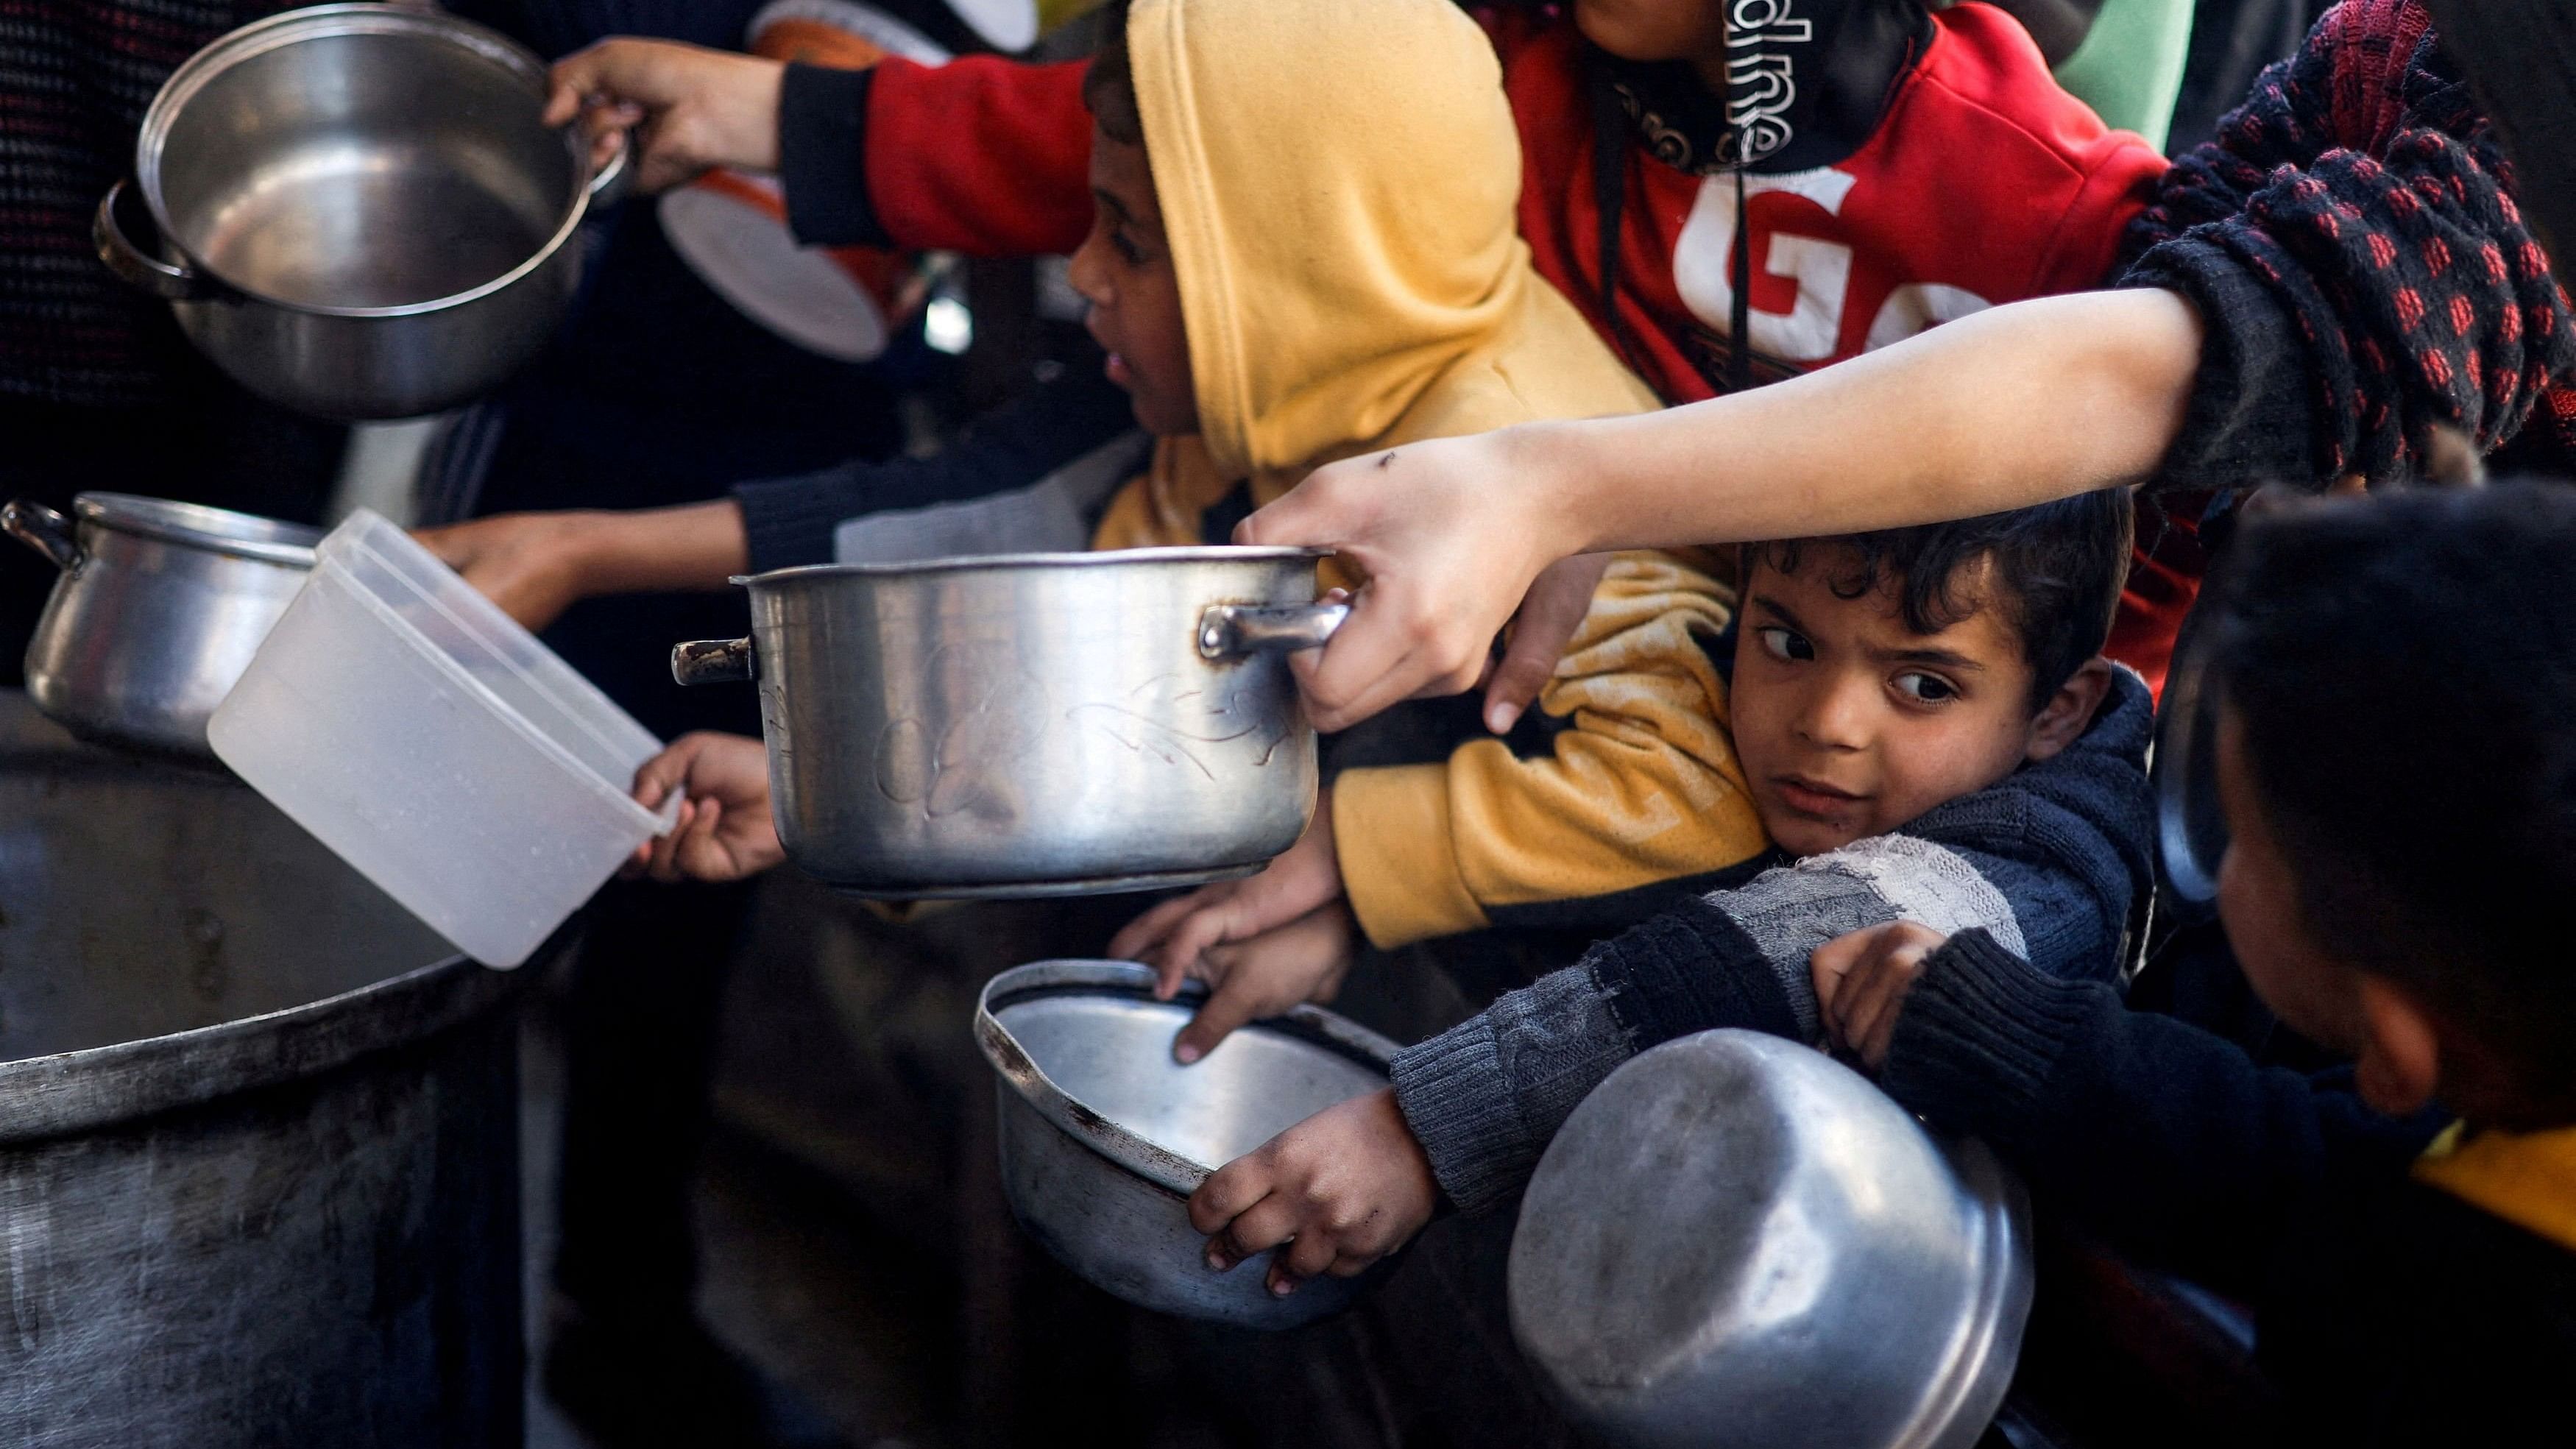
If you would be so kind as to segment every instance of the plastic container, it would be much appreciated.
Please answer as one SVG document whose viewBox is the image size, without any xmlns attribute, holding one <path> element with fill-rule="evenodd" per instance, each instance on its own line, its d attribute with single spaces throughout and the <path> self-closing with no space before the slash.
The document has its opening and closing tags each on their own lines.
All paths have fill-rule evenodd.
<svg viewBox="0 0 2576 1449">
<path fill-rule="evenodd" d="M 574 670 L 390 522 L 360 510 L 318 545 L 316 567 L 207 726 L 214 753 L 262 795 L 470 957 L 492 967 L 520 965 L 641 843 L 670 828 L 677 797 L 657 816 L 627 795 L 634 772 L 661 744 Z"/>
</svg>

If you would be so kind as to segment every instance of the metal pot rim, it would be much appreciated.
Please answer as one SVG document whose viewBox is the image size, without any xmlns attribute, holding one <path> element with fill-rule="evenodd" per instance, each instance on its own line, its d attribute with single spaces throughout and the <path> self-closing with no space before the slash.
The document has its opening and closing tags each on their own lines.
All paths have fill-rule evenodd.
<svg viewBox="0 0 2576 1449">
<path fill-rule="evenodd" d="M 548 71 L 531 52 L 497 31 L 442 11 L 414 9 L 377 0 L 345 0 L 278 13 L 226 33 L 183 62 L 162 86 L 146 112 L 136 141 L 135 172 L 143 198 L 162 239 L 185 255 L 190 263 L 237 296 L 301 314 L 362 319 L 420 315 L 455 308 L 503 290 L 539 269 L 565 246 L 587 214 L 590 199 L 588 150 L 578 139 L 578 125 L 561 130 L 577 162 L 577 181 L 559 226 L 544 244 L 513 269 L 478 286 L 446 296 L 388 307 L 340 307 L 293 301 L 238 284 L 193 254 L 177 235 L 163 198 L 160 161 L 169 133 L 186 104 L 217 75 L 260 54 L 303 41 L 361 34 L 417 35 L 457 46 L 518 75 L 544 94 Z"/>
<path fill-rule="evenodd" d="M 1221 1164 L 1203 1165 L 1157 1146 L 1070 1096 L 1040 1069 L 998 1019 L 997 1011 L 1022 1001 L 1054 995 L 1094 995 L 1151 1000 L 1156 973 L 1140 964 L 1105 960 L 1049 960 L 1010 969 L 991 978 L 979 997 L 975 1018 L 976 1038 L 985 1056 L 1003 1080 L 1050 1123 L 1127 1173 L 1178 1197 L 1187 1197 Z M 1301 1005 L 1280 1016 L 1251 1023 L 1241 1030 L 1266 1030 L 1298 1039 L 1385 1074 L 1399 1046 L 1389 1039 L 1336 1014 L 1310 1005 Z M 1170 1004 L 1193 1006 L 1207 998 L 1206 985 L 1190 981 Z"/>
<path fill-rule="evenodd" d="M 889 563 L 833 563 L 796 566 L 729 578 L 736 586 L 771 586 L 848 577 L 892 578 L 993 569 L 1101 568 L 1138 564 L 1266 563 L 1314 560 L 1333 556 L 1335 550 L 1325 547 L 1208 545 L 1155 547 L 1081 552 L 1054 552 L 960 556 Z"/>
<path fill-rule="evenodd" d="M 321 529 L 199 504 L 112 492 L 83 492 L 74 499 L 73 510 L 82 525 L 306 571 L 315 565 L 315 547 L 324 535 Z"/>
</svg>

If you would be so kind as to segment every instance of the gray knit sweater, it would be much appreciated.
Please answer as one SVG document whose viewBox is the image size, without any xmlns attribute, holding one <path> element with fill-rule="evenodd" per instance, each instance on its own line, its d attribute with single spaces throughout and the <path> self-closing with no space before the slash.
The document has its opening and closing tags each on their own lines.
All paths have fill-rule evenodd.
<svg viewBox="0 0 2576 1449">
<path fill-rule="evenodd" d="M 1744 885 L 1688 901 L 1590 950 L 1578 963 L 1500 999 L 1481 1015 L 1397 1055 L 1392 1072 L 1399 1104 L 1450 1200 L 1470 1212 L 1504 1201 L 1524 1184 L 1549 1140 L 1580 1100 L 1630 1056 L 1668 1039 L 1713 1027 L 1748 1027 L 1813 1041 L 1820 1033 L 1807 959 L 1817 946 L 1851 931 L 1906 918 L 1949 934 L 1976 928 L 2053 978 L 2111 980 L 2132 910 L 2152 880 L 2153 807 L 2144 767 L 2153 707 L 2144 684 L 2123 668 L 2097 717 L 2075 745 L 1986 789 L 1941 805 L 1898 831 L 1770 870 Z"/>
</svg>

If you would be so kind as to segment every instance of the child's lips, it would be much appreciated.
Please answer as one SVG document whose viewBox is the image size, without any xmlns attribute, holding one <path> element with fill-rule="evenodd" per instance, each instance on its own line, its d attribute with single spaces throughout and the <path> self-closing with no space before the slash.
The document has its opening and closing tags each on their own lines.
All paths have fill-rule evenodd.
<svg viewBox="0 0 2576 1449">
<path fill-rule="evenodd" d="M 1115 385 L 1132 390 L 1133 377 L 1130 369 L 1121 355 L 1113 351 L 1107 354 L 1104 365 L 1104 375 Z"/>
<path fill-rule="evenodd" d="M 1801 813 L 1821 817 L 1839 816 L 1867 798 L 1802 776 L 1775 777 L 1774 784 L 1785 803 Z"/>
</svg>

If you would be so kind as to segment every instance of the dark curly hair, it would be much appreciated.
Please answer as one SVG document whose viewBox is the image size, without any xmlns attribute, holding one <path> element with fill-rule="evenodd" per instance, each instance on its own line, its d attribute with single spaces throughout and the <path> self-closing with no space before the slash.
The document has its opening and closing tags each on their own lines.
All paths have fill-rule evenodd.
<svg viewBox="0 0 2576 1449">
<path fill-rule="evenodd" d="M 1839 598 L 1861 599 L 1892 579 L 1901 619 L 1916 634 L 1936 634 L 1988 606 L 2001 609 L 2034 672 L 2029 708 L 2035 713 L 2105 643 L 2127 574 L 2134 534 L 2133 504 L 2126 489 L 2110 488 L 2024 508 L 1942 523 L 1813 539 L 1776 541 L 1748 546 L 1743 572 L 1749 581 L 1755 562 L 1784 574 L 1796 573 L 1808 548 L 1830 550 L 1836 572 L 1829 585 Z"/>
</svg>

